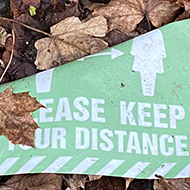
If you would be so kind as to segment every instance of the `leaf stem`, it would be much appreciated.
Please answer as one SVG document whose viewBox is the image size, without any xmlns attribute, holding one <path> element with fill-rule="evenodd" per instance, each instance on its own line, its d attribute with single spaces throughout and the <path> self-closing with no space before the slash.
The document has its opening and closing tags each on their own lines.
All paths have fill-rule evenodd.
<svg viewBox="0 0 190 190">
<path fill-rule="evenodd" d="M 31 30 L 35 31 L 39 33 L 41 33 L 50 37 L 52 37 L 52 35 L 43 31 L 32 27 L 22 23 L 16 20 L 10 19 L 11 18 L 0 17 L 0 20 L 4 20 L 9 22 L 13 22 L 14 23 L 19 24 Z"/>
<path fill-rule="evenodd" d="M 146 19 L 148 23 L 148 27 L 149 31 L 151 31 L 151 27 L 150 20 L 149 20 L 147 15 L 145 14 Z"/>
</svg>

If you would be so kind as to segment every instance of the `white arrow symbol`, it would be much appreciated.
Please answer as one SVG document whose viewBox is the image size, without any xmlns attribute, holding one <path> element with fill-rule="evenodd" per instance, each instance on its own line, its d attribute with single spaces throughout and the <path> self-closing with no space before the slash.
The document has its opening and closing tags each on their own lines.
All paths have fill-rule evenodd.
<svg viewBox="0 0 190 190">
<path fill-rule="evenodd" d="M 84 61 L 85 58 L 93 57 L 98 56 L 111 55 L 111 60 L 112 60 L 124 54 L 124 53 L 116 49 L 112 48 L 111 47 L 111 52 L 98 53 L 96 54 L 90 55 L 79 59 L 76 61 Z"/>
<path fill-rule="evenodd" d="M 141 78 L 142 90 L 144 96 L 153 96 L 154 94 L 155 87 L 156 75 L 158 73 L 164 73 L 164 71 L 162 59 L 166 57 L 166 55 L 163 37 L 161 31 L 157 29 L 136 38 L 133 41 L 131 52 L 131 54 L 135 56 L 133 66 L 133 71 L 139 71 L 140 73 Z"/>
</svg>

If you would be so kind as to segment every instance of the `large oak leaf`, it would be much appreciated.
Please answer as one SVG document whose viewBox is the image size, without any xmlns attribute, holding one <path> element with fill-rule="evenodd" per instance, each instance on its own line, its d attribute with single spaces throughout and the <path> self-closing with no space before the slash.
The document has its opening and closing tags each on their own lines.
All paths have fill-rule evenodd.
<svg viewBox="0 0 190 190">
<path fill-rule="evenodd" d="M 34 44 L 37 49 L 37 56 L 35 62 L 37 68 L 42 70 L 44 69 L 48 69 L 57 65 L 55 62 L 58 62 L 60 57 L 61 64 L 69 62 L 80 58 L 90 54 L 93 54 L 106 48 L 108 44 L 101 39 L 96 37 L 101 37 L 105 36 L 107 29 L 107 23 L 106 19 L 102 16 L 98 16 L 85 22 L 81 22 L 77 17 L 70 17 L 66 19 L 51 27 L 51 33 L 52 37 L 43 38 L 39 40 Z"/>
<path fill-rule="evenodd" d="M 112 0 L 109 4 L 101 6 L 99 6 L 94 9 L 93 16 L 102 15 L 107 18 L 108 21 L 109 31 L 116 29 L 124 33 L 128 33 L 134 30 L 139 22 L 144 18 L 145 18 L 152 23 L 155 27 L 159 27 L 163 24 L 166 24 L 170 22 L 174 19 L 178 12 L 180 7 L 174 2 L 170 0 Z"/>
<path fill-rule="evenodd" d="M 35 131 L 38 127 L 38 126 L 34 121 L 31 115 L 31 112 L 35 111 L 40 108 L 44 106 L 39 103 L 36 99 L 31 97 L 28 92 L 26 92 L 15 94 L 12 91 L 12 87 L 9 87 L 7 90 L 3 91 L 0 95 L 0 135 L 3 135 L 14 144 L 19 144 L 26 145 L 34 147 L 34 135 Z"/>
</svg>

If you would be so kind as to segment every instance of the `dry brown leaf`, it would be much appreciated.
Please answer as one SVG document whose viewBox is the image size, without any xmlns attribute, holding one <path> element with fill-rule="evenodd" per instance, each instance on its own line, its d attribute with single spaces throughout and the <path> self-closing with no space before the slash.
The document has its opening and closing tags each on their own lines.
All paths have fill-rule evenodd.
<svg viewBox="0 0 190 190">
<path fill-rule="evenodd" d="M 151 22 L 155 27 L 159 27 L 163 24 L 166 24 L 172 21 L 178 13 L 180 6 L 175 3 L 170 1 L 171 0 L 112 0 L 109 4 L 100 6 L 94 9 L 93 16 L 102 15 L 108 20 L 109 31 L 116 29 L 124 33 L 128 33 L 134 30 L 139 22 L 144 18 L 147 18 L 148 22 L 151 21 Z"/>
<path fill-rule="evenodd" d="M 27 7 L 32 6 L 33 6 L 37 8 L 41 7 L 40 6 L 40 4 L 41 0 L 23 0 L 22 2 L 22 6 L 29 6 Z"/>
<path fill-rule="evenodd" d="M 168 179 L 160 178 L 162 179 L 154 180 L 154 190 L 189 190 L 190 188 L 190 178 L 186 178 L 174 179 Z"/>
<path fill-rule="evenodd" d="M 103 176 L 101 175 L 88 175 L 89 179 L 89 181 L 93 181 L 98 180 Z"/>
<path fill-rule="evenodd" d="M 0 188 L 0 190 L 15 190 L 12 188 L 8 187 L 5 185 L 1 185 Z"/>
<path fill-rule="evenodd" d="M 8 187 L 4 184 L 2 185 L 0 185 L 0 190 L 15 190 L 12 188 Z"/>
<path fill-rule="evenodd" d="M 62 63 L 69 62 L 85 56 L 91 54 L 93 54 L 106 48 L 108 44 L 101 39 L 95 37 L 101 37 L 105 36 L 107 29 L 107 23 L 106 19 L 102 16 L 98 16 L 89 20 L 86 22 L 82 22 L 76 17 L 70 17 L 66 19 L 51 27 L 51 33 L 53 37 L 43 38 L 39 40 L 34 44 L 37 49 L 37 57 L 35 63 L 38 69 L 42 70 L 51 68 L 51 67 L 55 66 L 54 62 L 56 62 L 61 55 Z"/>
<path fill-rule="evenodd" d="M 185 8 L 186 11 L 190 10 L 190 0 L 177 0 L 177 2 L 176 3 L 180 5 L 180 6 Z"/>
<path fill-rule="evenodd" d="M 176 19 L 175 21 L 178 21 L 190 18 L 190 9 L 188 10 L 183 12 L 183 14 L 179 15 Z"/>
<path fill-rule="evenodd" d="M 83 188 L 85 187 L 85 183 L 88 182 L 88 176 L 86 175 L 78 174 L 75 174 L 71 175 L 67 175 L 67 177 L 66 177 L 63 175 L 62 177 L 63 179 L 66 183 L 68 187 L 67 186 L 66 190 L 78 190 L 80 187 Z"/>
<path fill-rule="evenodd" d="M 131 182 L 132 181 L 135 179 L 131 178 L 125 178 L 124 176 L 125 181 L 126 180 L 125 186 L 126 190 L 129 186 Z"/>
<path fill-rule="evenodd" d="M 14 144 L 19 144 L 26 145 L 34 147 L 34 135 L 35 131 L 38 127 L 38 126 L 34 121 L 31 115 L 31 112 L 35 111 L 40 108 L 44 106 L 39 103 L 36 99 L 37 98 L 32 98 L 29 94 L 29 92 L 26 92 L 15 94 L 12 91 L 12 87 L 10 87 L 4 91 L 0 94 L 0 135 L 3 135 Z"/>
<path fill-rule="evenodd" d="M 184 10 L 183 14 L 179 15 L 177 19 L 176 17 L 176 21 L 182 20 L 190 18 L 190 0 L 177 0 L 177 2 L 176 3 L 180 5 L 180 6 L 185 8 L 185 12 Z"/>
<path fill-rule="evenodd" d="M 112 177 L 102 176 L 102 178 L 98 180 L 94 181 L 93 181 L 86 183 L 85 188 L 85 190 L 125 190 L 125 180 L 123 178 L 119 177 Z"/>
<path fill-rule="evenodd" d="M 4 189 L 0 189 L 1 190 L 6 190 L 5 186 L 6 188 L 7 186 L 7 190 L 9 190 L 9 188 L 13 188 L 13 190 L 51 190 L 61 190 L 62 184 L 62 180 L 60 176 L 56 174 L 32 174 L 28 175 L 16 175 L 11 177 L 5 184 Z"/>
<path fill-rule="evenodd" d="M 10 35 L 11 37 L 11 35 L 7 33 L 5 29 L 2 27 L 0 27 L 0 47 L 4 47 L 5 45 L 6 40 Z"/>
<path fill-rule="evenodd" d="M 107 42 L 109 45 L 109 47 L 111 47 L 126 41 L 134 38 L 138 36 L 139 35 L 138 32 L 134 31 L 127 34 L 122 33 L 117 30 L 113 30 L 109 32 L 109 34 L 108 32 L 104 38 L 103 36 L 103 40 Z"/>
<path fill-rule="evenodd" d="M 78 0 L 70 0 L 70 2 L 73 2 L 78 3 Z"/>
</svg>

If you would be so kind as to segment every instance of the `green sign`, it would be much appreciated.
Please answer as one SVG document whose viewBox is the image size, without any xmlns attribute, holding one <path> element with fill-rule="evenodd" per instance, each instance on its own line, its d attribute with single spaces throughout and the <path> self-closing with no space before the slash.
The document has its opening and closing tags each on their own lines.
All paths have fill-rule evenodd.
<svg viewBox="0 0 190 190">
<path fill-rule="evenodd" d="M 47 109 L 42 108 L 33 113 L 33 117 L 40 127 L 35 134 L 35 149 L 30 147 L 11 144 L 4 136 L 0 136 L 0 175 L 28 173 L 74 173 L 119 176 L 135 178 L 155 178 L 155 174 L 161 175 L 167 178 L 189 177 L 190 173 L 190 71 L 190 44 L 190 19 L 185 21 L 173 23 L 101 52 L 64 65 L 12 83 L 14 93 L 29 91 L 31 96 L 36 97 Z M 1 85 L 1 91 L 5 90 L 11 84 Z"/>
</svg>

